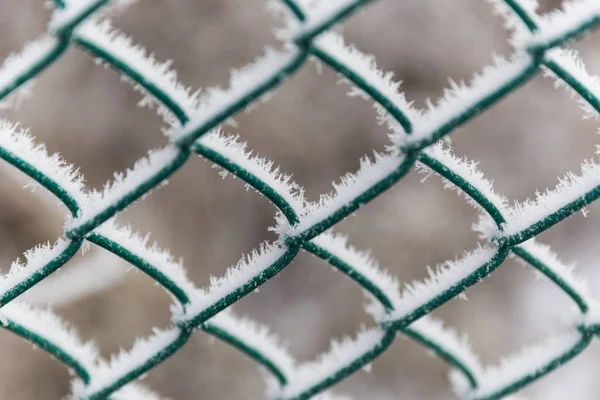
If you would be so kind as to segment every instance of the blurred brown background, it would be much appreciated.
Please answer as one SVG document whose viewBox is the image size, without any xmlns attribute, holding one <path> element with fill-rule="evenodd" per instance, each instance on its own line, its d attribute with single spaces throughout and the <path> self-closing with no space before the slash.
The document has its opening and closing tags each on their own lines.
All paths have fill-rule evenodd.
<svg viewBox="0 0 600 400">
<path fill-rule="evenodd" d="M 89 188 L 100 188 L 116 171 L 126 169 L 149 150 L 166 142 L 159 128 L 165 124 L 151 111 L 135 106 L 140 98 L 114 71 L 95 66 L 91 57 L 74 48 L 38 78 L 31 95 L 17 110 L 0 110 L 2 116 L 30 128 L 39 141 L 80 167 Z M 369 103 L 345 95 L 348 89 L 332 71 L 309 64 L 276 91 L 271 101 L 237 117 L 237 127 L 225 126 L 225 132 L 239 133 L 252 149 L 274 161 L 304 186 L 310 199 L 330 190 L 331 182 L 347 171 L 357 170 L 359 157 L 388 144 L 385 129 L 377 125 Z M 491 60 L 492 53 L 509 54 L 508 35 L 488 4 L 480 0 L 379 0 L 349 20 L 343 28 L 347 41 L 376 56 L 381 69 L 394 71 L 407 95 L 419 107 L 440 96 L 448 78 L 467 80 Z M 521 200 L 556 183 L 556 178 L 595 153 L 597 121 L 581 121 L 581 110 L 565 91 L 553 89 L 553 81 L 540 77 L 451 135 L 457 154 L 480 161 L 480 167 L 511 200 Z M 264 240 L 273 238 L 266 229 L 273 224 L 274 207 L 238 180 L 222 179 L 210 163 L 195 157 L 163 188 L 129 208 L 119 217 L 183 258 L 192 280 L 201 287 Z M 266 10 L 264 0 L 140 0 L 115 19 L 114 24 L 162 59 L 172 59 L 183 83 L 196 88 L 226 85 L 230 69 L 250 62 L 267 45 L 278 46 L 272 34 L 273 18 Z M 426 268 L 475 247 L 479 238 L 469 229 L 478 214 L 457 194 L 445 191 L 439 178 L 426 179 L 413 172 L 388 192 L 337 226 L 337 231 L 349 234 L 351 244 L 367 250 L 403 282 L 426 276 Z M 300 360 L 308 360 L 327 349 L 331 338 L 355 333 L 362 324 L 373 324 L 363 310 L 364 297 L 358 287 L 321 261 L 302 253 L 285 271 L 233 308 L 269 326 L 289 343 L 290 351 Z M 544 279 L 537 279 L 532 270 L 508 260 L 497 272 L 466 293 L 469 301 L 453 300 L 433 313 L 468 336 L 485 363 L 496 363 L 500 357 L 559 329 L 561 311 L 571 306 L 568 298 Z M 123 282 L 53 308 L 73 324 L 85 339 L 95 339 L 105 356 L 131 345 L 136 337 L 149 335 L 153 326 L 167 326 L 169 297 L 141 272 L 129 271 Z M 177 399 L 263 399 L 262 376 L 256 364 L 237 351 L 198 332 L 182 351 L 151 372 L 143 382 L 166 397 Z M 447 380 L 448 366 L 409 340 L 400 339 L 374 363 L 371 373 L 361 372 L 335 387 L 335 391 L 359 399 L 453 399 Z M 12 261 L 39 242 L 52 241 L 62 233 L 63 213 L 50 202 L 22 188 L 21 179 L 4 167 L 0 171 L 0 269 L 6 273 Z M 69 392 L 69 376 L 61 364 L 6 331 L 0 332 L 0 399 L 60 399 Z M 567 261 L 578 261 L 578 270 L 594 288 L 600 287 L 597 252 L 599 206 L 593 205 L 586 219 L 580 213 L 541 236 Z M 540 399 L 597 399 L 600 395 L 600 351 L 595 346 L 564 368 L 528 388 L 523 394 Z M 0 60 L 44 31 L 51 10 L 35 0 L 3 0 L 0 4 Z M 577 44 L 589 70 L 600 74 L 599 32 Z M 128 268 L 111 255 L 102 255 L 97 279 L 112 279 L 103 268 L 122 271 Z M 71 262 L 55 276 L 86 265 L 93 251 Z M 560 1 L 543 1 L 544 11 L 560 5 Z"/>
</svg>

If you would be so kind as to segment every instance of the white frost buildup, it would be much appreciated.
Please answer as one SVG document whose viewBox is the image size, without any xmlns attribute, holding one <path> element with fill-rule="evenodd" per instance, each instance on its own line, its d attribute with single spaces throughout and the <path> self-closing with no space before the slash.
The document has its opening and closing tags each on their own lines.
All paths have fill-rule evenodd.
<svg viewBox="0 0 600 400">
<path fill-rule="evenodd" d="M 176 341 L 180 334 L 180 330 L 176 328 L 164 331 L 159 330 L 155 328 L 152 337 L 137 340 L 130 351 L 125 351 L 121 350 L 119 354 L 111 356 L 110 362 L 101 361 L 95 366 L 90 383 L 86 386 L 80 380 L 74 381 L 73 385 L 74 398 L 84 398 L 113 384 L 121 377 L 143 365 L 150 359 Z"/>
<path fill-rule="evenodd" d="M 286 174 L 279 169 L 279 167 L 275 167 L 273 162 L 253 154 L 252 151 L 247 150 L 247 144 L 240 141 L 238 136 L 226 136 L 219 131 L 214 131 L 198 139 L 198 144 L 219 154 L 258 178 L 264 183 L 278 193 L 294 210 L 298 214 L 302 212 L 304 205 L 303 189 L 293 181 L 291 175 Z M 223 171 L 223 176 L 227 175 L 228 171 Z"/>
<path fill-rule="evenodd" d="M 438 345 L 462 363 L 477 377 L 480 373 L 482 369 L 481 363 L 478 357 L 474 352 L 466 335 L 461 335 L 454 329 L 444 327 L 442 321 L 431 316 L 427 315 L 414 322 L 406 329 L 417 333 Z"/>
<path fill-rule="evenodd" d="M 590 295 L 587 283 L 583 278 L 575 275 L 574 272 L 574 265 L 566 264 L 559 260 L 557 255 L 553 252 L 549 246 L 536 242 L 534 238 L 520 244 L 519 247 L 525 250 L 534 257 L 541 261 L 544 265 L 554 273 L 569 286 L 572 288 L 587 302 L 591 303 L 593 300 Z"/>
<path fill-rule="evenodd" d="M 298 55 L 298 51 L 280 52 L 267 47 L 264 55 L 258 58 L 250 64 L 240 69 L 232 71 L 228 90 L 215 87 L 206 89 L 198 98 L 198 106 L 192 115 L 189 123 L 180 128 L 172 128 L 166 133 L 172 141 L 180 140 L 192 134 L 203 125 L 229 108 L 246 96 L 280 74 L 288 66 L 292 64 Z"/>
<path fill-rule="evenodd" d="M 93 369 L 98 357 L 97 347 L 91 342 L 82 343 L 76 332 L 68 326 L 57 316 L 48 310 L 36 309 L 17 301 L 14 301 L 0 309 L 0 324 L 6 327 L 9 322 L 16 324 L 41 337 L 50 343 L 61 349 L 75 360 L 82 366 L 89 371 Z"/>
<path fill-rule="evenodd" d="M 114 28 L 108 20 L 99 22 L 91 21 L 81 24 L 74 32 L 74 36 L 86 45 L 91 45 L 109 54 L 113 58 L 117 60 L 142 77 L 146 83 L 157 88 L 181 108 L 186 115 L 190 115 L 197 106 L 198 92 L 192 93 L 189 88 L 184 87 L 177 79 L 177 72 L 173 70 L 171 61 L 161 62 L 155 59 L 154 55 L 149 53 L 141 46 L 136 44 L 128 37 Z M 146 96 L 139 105 L 159 105 L 158 110 L 160 115 L 169 123 L 175 123 L 174 116 L 158 99 L 152 98 L 148 92 L 140 85 L 135 83 L 133 79 L 127 78 L 129 82 Z"/>
<path fill-rule="evenodd" d="M 257 351 L 270 361 L 283 373 L 286 378 L 290 379 L 295 365 L 295 361 L 282 343 L 281 339 L 274 335 L 271 331 L 269 327 L 260 325 L 249 318 L 236 316 L 228 309 L 209 319 L 204 325 L 217 327 L 227 332 L 243 343 L 247 346 Z"/>
<path fill-rule="evenodd" d="M 578 331 L 575 330 L 555 335 L 550 337 L 543 342 L 523 349 L 517 354 L 503 359 L 498 366 L 486 368 L 481 376 L 479 387 L 474 391 L 467 394 L 466 398 L 482 398 L 487 397 L 529 375 L 539 371 L 550 363 L 554 359 L 570 351 L 581 340 L 582 336 Z"/>
<path fill-rule="evenodd" d="M 102 192 L 94 191 L 90 193 L 90 199 L 88 204 L 82 209 L 79 217 L 67 224 L 67 229 L 72 230 L 91 220 L 107 209 L 123 199 L 127 195 L 145 183 L 157 174 L 163 169 L 171 165 L 180 154 L 180 150 L 174 146 L 168 145 L 166 148 L 150 151 L 148 156 L 137 161 L 132 169 L 128 169 L 125 173 L 114 173 L 114 181 L 106 183 Z"/>
<path fill-rule="evenodd" d="M 312 31 L 324 23 L 329 21 L 342 11 L 353 6 L 357 3 L 365 3 L 369 1 L 361 0 L 329 0 L 327 1 L 322 1 L 311 3 L 311 7 L 307 7 L 305 10 L 307 16 L 305 23 L 301 25 L 300 29 L 294 33 L 293 37 L 298 37 L 308 32 Z"/>
<path fill-rule="evenodd" d="M 0 297 L 17 285 L 26 281 L 48 264 L 61 255 L 66 250 L 71 242 L 60 239 L 53 245 L 47 243 L 39 245 L 31 249 L 24 253 L 25 263 L 23 263 L 18 259 L 11 264 L 10 270 L 7 274 L 0 276 Z"/>
<path fill-rule="evenodd" d="M 20 53 L 13 53 L 9 54 L 0 67 L 0 93 L 16 84 L 18 79 L 28 74 L 32 70 L 34 66 L 43 61 L 57 46 L 57 42 L 51 35 L 43 35 L 43 36 L 25 45 Z M 20 88 L 26 90 L 26 86 L 32 83 L 31 79 Z"/>
<path fill-rule="evenodd" d="M 581 315 L 581 314 L 576 318 L 576 322 L 581 324 L 585 326 L 600 325 L 600 301 L 596 300 L 597 299 L 593 299 L 588 302 L 589 310 L 585 314 Z"/>
<path fill-rule="evenodd" d="M 223 298 L 232 293 L 263 273 L 268 268 L 281 258 L 288 249 L 278 243 L 274 244 L 263 243 L 258 250 L 254 250 L 251 254 L 242 258 L 235 266 L 228 268 L 224 276 L 220 277 L 211 277 L 211 282 L 209 288 L 205 290 L 198 290 L 191 299 L 191 303 L 186 307 L 184 312 L 178 309 L 173 310 L 174 314 L 173 317 L 175 322 L 181 321 L 193 318 L 209 307 L 213 305 Z"/>
<path fill-rule="evenodd" d="M 276 230 L 281 233 L 285 233 L 290 236 L 298 234 L 322 221 L 353 201 L 394 172 L 404 162 L 404 157 L 398 155 L 374 153 L 374 161 L 368 157 L 363 157 L 360 162 L 360 169 L 354 174 L 349 173 L 342 177 L 340 183 L 334 183 L 334 192 L 326 195 L 322 195 L 319 202 L 308 204 L 300 218 L 301 222 L 286 232 L 286 227 L 278 227 Z"/>
<path fill-rule="evenodd" d="M 533 63 L 532 57 L 523 52 L 519 52 L 508 60 L 499 56 L 494 56 L 493 64 L 486 66 L 481 73 L 476 74 L 468 85 L 462 81 L 458 83 L 450 81 L 451 87 L 445 89 L 443 97 L 438 100 L 436 104 L 429 102 L 428 109 L 422 116 L 412 135 L 397 134 L 392 137 L 393 141 L 400 145 L 413 143 L 428 139 L 439 129 L 461 115 L 468 109 L 474 106 L 479 102 L 513 81 L 524 73 Z"/>
<path fill-rule="evenodd" d="M 347 337 L 340 342 L 332 340 L 329 351 L 319 356 L 317 360 L 302 364 L 297 368 L 290 383 L 284 388 L 281 393 L 273 397 L 284 398 L 290 398 L 294 397 L 318 384 L 328 377 L 333 375 L 343 368 L 349 365 L 377 347 L 378 347 L 385 335 L 385 332 L 379 329 L 370 329 L 359 332 L 356 338 L 352 339 Z"/>
<path fill-rule="evenodd" d="M 66 6 L 65 8 L 56 8 L 52 15 L 49 23 L 48 30 L 53 33 L 58 31 L 79 18 L 98 5 L 100 5 L 88 19 L 111 13 L 115 10 L 119 11 L 124 9 L 137 0 L 65 0 L 64 2 Z"/>
<path fill-rule="evenodd" d="M 497 249 L 486 247 L 480 248 L 465 254 L 460 260 L 448 261 L 438 266 L 435 270 L 428 268 L 429 277 L 422 281 L 417 281 L 407 284 L 403 291 L 397 304 L 394 305 L 395 310 L 388 315 L 382 315 L 379 319 L 386 320 L 398 320 L 408 315 L 419 307 L 424 305 L 439 295 L 455 286 L 461 281 L 481 267 L 492 260 L 497 253 Z"/>
<path fill-rule="evenodd" d="M 154 267 L 180 288 L 190 298 L 198 290 L 188 278 L 184 267 L 181 261 L 177 261 L 168 251 L 160 248 L 157 243 L 149 245 L 149 235 L 142 237 L 137 233 L 132 231 L 130 227 L 117 227 L 113 219 L 97 228 L 94 232 L 116 243 Z"/>
<path fill-rule="evenodd" d="M 529 199 L 522 203 L 515 203 L 510 209 L 506 219 L 506 226 L 501 234 L 507 237 L 519 233 L 576 200 L 580 199 L 584 195 L 600 186 L 600 165 L 590 162 L 585 162 L 581 167 L 581 173 L 579 176 L 569 172 L 565 177 L 560 180 L 558 185 L 553 189 L 536 193 L 535 199 Z"/>
<path fill-rule="evenodd" d="M 577 51 L 573 49 L 564 49 L 558 48 L 547 51 L 545 55 L 546 60 L 553 62 L 564 70 L 583 86 L 595 98 L 600 102 L 600 77 L 591 74 L 587 71 L 585 66 Z M 600 111 L 594 106 L 581 96 L 577 95 L 577 102 L 584 111 L 584 118 L 588 119 L 593 118 L 597 119 L 600 115 Z M 552 76 L 555 80 L 555 87 L 565 87 L 574 97 L 577 93 L 569 85 L 553 73 L 550 69 L 546 68 L 545 76 Z"/>
<path fill-rule="evenodd" d="M 437 143 L 424 151 L 429 157 L 433 158 L 474 187 L 501 212 L 508 207 L 508 201 L 504 196 L 497 193 L 494 190 L 492 182 L 486 179 L 482 172 L 477 169 L 477 162 L 471 161 L 466 158 L 459 158 L 451 152 L 451 148 L 442 143 Z M 448 180 L 444 179 L 444 187 L 454 189 L 464 194 L 469 203 L 479 209 L 482 207 L 469 196 Z M 418 163 L 417 168 L 419 172 L 431 173 L 430 169 L 422 163 Z"/>
<path fill-rule="evenodd" d="M 517 38 L 515 42 L 516 47 L 528 48 L 548 45 L 554 41 L 576 31 L 581 27 L 599 18 L 600 18 L 600 3 L 596 0 L 571 0 L 563 2 L 562 10 L 555 10 L 539 17 L 538 22 L 539 29 L 531 36 L 525 36 Z"/>
<path fill-rule="evenodd" d="M 384 72 L 378 69 L 374 56 L 363 53 L 353 45 L 346 45 L 342 36 L 338 34 L 328 32 L 317 37 L 313 43 L 313 47 L 321 50 L 359 76 L 367 85 L 383 95 L 413 123 L 418 124 L 421 113 L 412 106 L 412 102 L 407 101 L 404 93 L 399 91 L 401 82 L 395 81 L 393 72 Z M 391 115 L 378 103 L 374 101 L 374 106 L 378 113 L 378 123 L 386 123 L 390 130 L 402 132 L 403 129 L 395 118 Z M 360 96 L 366 99 L 371 98 L 361 89 L 354 85 L 348 95 L 353 96 Z"/>
<path fill-rule="evenodd" d="M 487 0 L 487 2 L 491 4 L 495 13 L 501 17 L 505 22 L 504 26 L 508 30 L 513 31 L 513 36 L 510 41 L 515 44 L 515 41 L 520 40 L 531 35 L 530 31 L 523 21 L 506 2 L 505 0 Z M 538 19 L 536 12 L 539 5 L 537 0 L 515 0 L 514 2 L 519 5 L 521 9 L 527 13 L 527 15 L 537 23 Z"/>
<path fill-rule="evenodd" d="M 397 302 L 399 297 L 399 282 L 386 271 L 381 269 L 376 261 L 371 257 L 369 253 L 362 252 L 349 245 L 346 237 L 342 235 L 337 235 L 327 232 L 318 236 L 311 240 L 312 243 L 320 247 L 338 258 L 364 277 L 381 291 L 393 303 Z M 379 315 L 385 311 L 382 305 L 375 299 L 371 297 L 372 303 L 367 307 L 367 311 L 374 315 Z"/>
<path fill-rule="evenodd" d="M 106 1 L 103 0 L 81 0 L 77 1 L 68 1 L 65 8 L 58 8 L 53 12 L 49 23 L 48 30 L 53 33 L 58 31 L 71 23 L 83 15 L 98 4 Z"/>
<path fill-rule="evenodd" d="M 0 120 L 0 148 L 10 153 L 15 157 L 19 158 L 32 166 L 59 185 L 64 190 L 75 200 L 82 204 L 85 200 L 83 180 L 77 169 L 73 166 L 67 163 L 60 155 L 56 154 L 49 155 L 44 145 L 38 145 L 34 143 L 32 136 L 30 136 L 27 130 L 21 129 L 16 125 L 10 123 L 4 120 Z"/>
</svg>

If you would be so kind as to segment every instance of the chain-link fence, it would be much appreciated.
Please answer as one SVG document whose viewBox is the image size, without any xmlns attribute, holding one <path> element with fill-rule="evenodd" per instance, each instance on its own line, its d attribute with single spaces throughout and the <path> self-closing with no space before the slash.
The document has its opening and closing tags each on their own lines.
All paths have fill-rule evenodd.
<svg viewBox="0 0 600 400">
<path fill-rule="evenodd" d="M 62 238 L 52 245 L 41 245 L 25 253 L 26 263 L 15 262 L 0 282 L 1 325 L 52 354 L 79 375 L 73 385 L 75 399 L 148 398 L 152 395 L 134 381 L 181 349 L 196 328 L 219 338 L 253 358 L 270 373 L 270 396 L 279 399 L 303 399 L 316 395 L 368 365 L 391 345 L 398 334 L 406 334 L 454 366 L 453 389 L 466 399 L 491 399 L 506 396 L 566 363 L 584 350 L 598 331 L 597 304 L 580 280 L 546 247 L 535 242 L 533 238 L 600 197 L 600 168 L 590 161 L 583 164 L 580 175 L 568 174 L 555 189 L 537 195 L 534 200 L 510 206 L 471 162 L 454 157 L 448 146 L 437 142 L 545 70 L 581 97 L 585 114 L 595 117 L 600 110 L 600 80 L 589 74 L 575 52 L 560 47 L 600 24 L 600 3 L 591 0 L 567 2 L 561 10 L 539 17 L 531 1 L 495 1 L 491 3 L 515 32 L 512 42 L 517 51 L 508 59 L 498 58 L 467 84 L 454 84 L 436 105 L 425 111 L 415 109 L 405 98 L 391 74 L 379 71 L 373 59 L 349 45 L 331 29 L 370 2 L 365 0 L 317 2 L 287 0 L 273 3 L 284 16 L 285 26 L 278 32 L 284 48 L 280 51 L 270 50 L 251 64 L 232 73 L 228 89 L 214 89 L 198 94 L 182 86 L 168 63 L 161 63 L 112 27 L 103 14 L 121 6 L 105 0 L 87 1 L 58 1 L 46 34 L 6 60 L 0 71 L 0 99 L 14 99 L 32 78 L 51 66 L 73 44 L 123 74 L 168 123 L 168 145 L 149 154 L 99 192 L 87 191 L 76 169 L 57 155 L 50 155 L 19 127 L 4 121 L 1 127 L 0 156 L 55 195 L 71 212 Z M 251 154 L 239 140 L 219 132 L 219 126 L 249 106 L 265 98 L 313 57 L 337 71 L 355 86 L 352 93 L 374 102 L 380 122 L 389 127 L 391 143 L 387 152 L 362 159 L 359 171 L 344 176 L 332 192 L 313 204 L 303 197 L 303 189 L 268 161 Z M 112 217 L 160 185 L 181 168 L 193 153 L 203 156 L 259 192 L 278 208 L 275 243 L 265 243 L 205 289 L 196 288 L 187 278 L 182 264 L 127 228 L 118 227 Z M 424 281 L 411 284 L 403 290 L 365 254 L 349 246 L 345 239 L 329 229 L 402 179 L 414 168 L 437 173 L 483 212 L 476 229 L 488 242 L 457 260 L 443 264 Z M 175 299 L 171 325 L 108 361 L 101 360 L 93 347 L 83 343 L 54 316 L 19 303 L 18 297 L 68 262 L 87 241 L 112 252 L 153 278 Z M 428 314 L 493 272 L 511 254 L 537 269 L 571 297 L 580 310 L 570 329 L 494 368 L 484 368 L 463 340 Z M 355 339 L 336 344 L 315 361 L 298 365 L 274 337 L 247 319 L 236 317 L 226 309 L 286 268 L 302 249 L 314 255 L 346 274 L 373 297 L 368 309 L 378 325 L 359 332 Z"/>
</svg>

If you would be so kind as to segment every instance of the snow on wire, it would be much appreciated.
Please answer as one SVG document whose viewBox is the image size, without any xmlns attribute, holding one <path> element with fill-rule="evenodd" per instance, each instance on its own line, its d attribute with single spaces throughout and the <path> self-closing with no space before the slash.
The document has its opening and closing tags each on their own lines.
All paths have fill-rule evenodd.
<svg viewBox="0 0 600 400">
<path fill-rule="evenodd" d="M 379 71 L 374 58 L 345 43 L 341 36 L 329 31 L 364 6 L 369 0 L 302 1 L 294 0 L 270 1 L 270 5 L 284 20 L 284 27 L 278 31 L 283 50 L 268 49 L 250 65 L 233 71 L 229 87 L 194 92 L 180 84 L 170 62 L 161 62 L 112 26 L 106 18 L 108 10 L 121 9 L 130 1 L 88 0 L 55 0 L 56 7 L 45 35 L 7 58 L 0 68 L 0 101 L 12 100 L 73 44 L 90 54 L 102 64 L 115 69 L 144 96 L 139 105 L 153 105 L 168 125 L 166 135 L 169 142 L 163 149 L 153 150 L 124 173 L 117 173 L 101 192 L 88 192 L 77 169 L 57 155 L 50 155 L 21 127 L 4 121 L 0 125 L 0 157 L 57 197 L 70 212 L 63 238 L 31 249 L 0 280 L 0 325 L 50 353 L 77 374 L 72 385 L 74 399 L 150 399 L 159 397 L 134 381 L 182 348 L 196 328 L 223 340 L 252 358 L 266 370 L 269 397 L 278 399 L 337 398 L 325 390 L 357 371 L 367 367 L 392 344 L 398 334 L 405 334 L 429 349 L 452 365 L 451 381 L 457 394 L 467 399 L 494 399 L 510 394 L 566 363 L 586 348 L 600 329 L 600 307 L 582 280 L 547 247 L 534 241 L 535 236 L 600 198 L 600 169 L 594 161 L 583 163 L 581 175 L 568 174 L 556 187 L 522 204 L 510 204 L 469 160 L 459 159 L 439 140 L 533 78 L 541 70 L 576 96 L 587 118 L 600 114 L 600 78 L 590 74 L 575 52 L 559 47 L 600 25 L 600 7 L 597 0 L 567 0 L 561 10 L 538 16 L 535 0 L 488 0 L 513 34 L 514 54 L 506 59 L 497 57 L 468 83 L 452 83 L 442 98 L 424 110 L 414 109 L 391 74 Z M 388 126 L 391 143 L 387 152 L 362 159 L 359 171 L 345 175 L 331 193 L 312 204 L 303 197 L 303 189 L 270 161 L 252 154 L 240 139 L 222 134 L 219 125 L 264 99 L 313 56 L 339 73 L 352 87 L 349 94 L 373 101 L 378 121 Z M 275 243 L 265 243 L 202 290 L 187 279 L 184 265 L 146 237 L 116 223 L 116 214 L 161 185 L 194 153 L 211 161 L 226 174 L 234 174 L 277 206 Z M 446 186 L 456 189 L 483 213 L 474 228 L 487 243 L 432 270 L 428 279 L 401 287 L 369 254 L 349 246 L 347 238 L 330 232 L 333 226 L 403 178 L 411 169 L 441 176 Z M 103 247 L 150 276 L 173 297 L 172 325 L 136 342 L 132 348 L 103 361 L 92 343 L 82 343 L 75 332 L 49 311 L 37 310 L 16 298 L 64 265 L 87 241 Z M 464 337 L 427 314 L 486 277 L 510 255 L 538 270 L 571 297 L 581 313 L 562 331 L 492 367 L 483 367 Z M 334 340 L 329 351 L 310 363 L 298 364 L 270 330 L 231 312 L 230 306 L 284 269 L 302 249 L 324 260 L 361 286 L 370 299 L 367 309 L 377 324 L 339 342 Z"/>
</svg>

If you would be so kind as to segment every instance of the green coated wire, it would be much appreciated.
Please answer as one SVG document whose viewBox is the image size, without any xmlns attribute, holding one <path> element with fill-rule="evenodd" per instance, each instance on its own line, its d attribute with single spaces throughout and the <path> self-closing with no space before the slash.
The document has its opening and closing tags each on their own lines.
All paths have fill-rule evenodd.
<svg viewBox="0 0 600 400">
<path fill-rule="evenodd" d="M 77 26 L 98 11 L 111 0 L 97 0 L 91 3 L 74 19 L 64 26 L 57 32 L 58 42 L 51 52 L 33 65 L 30 69 L 20 76 L 10 85 L 0 92 L 0 100 L 1 100 L 25 83 L 43 71 L 47 68 L 62 56 L 69 46 L 70 42 L 70 38 L 73 31 Z M 56 0 L 57 8 L 64 9 L 66 5 L 63 0 Z"/>
<path fill-rule="evenodd" d="M 146 362 L 111 384 L 90 395 L 88 399 L 103 399 L 124 385 L 156 366 L 181 348 L 197 326 L 235 346 L 262 364 L 273 373 L 282 385 L 288 383 L 287 378 L 272 361 L 230 333 L 210 325 L 209 319 L 261 285 L 290 263 L 302 248 L 331 263 L 374 295 L 389 310 L 391 302 L 383 291 L 350 266 L 309 241 L 386 190 L 410 171 L 416 160 L 421 161 L 454 183 L 483 207 L 499 225 L 503 223 L 502 213 L 479 192 L 466 181 L 441 164 L 420 151 L 472 118 L 530 79 L 544 61 L 542 55 L 544 51 L 582 34 L 600 22 L 596 17 L 542 47 L 530 48 L 535 60 L 521 75 L 482 100 L 442 127 L 429 138 L 403 149 L 408 154 L 397 169 L 330 216 L 299 233 L 286 239 L 287 252 L 260 275 L 189 320 L 179 322 L 180 333 L 177 339 Z M 173 174 L 188 158 L 191 150 L 209 159 L 243 179 L 270 200 L 278 207 L 293 226 L 300 221 L 291 205 L 270 186 L 232 161 L 201 145 L 197 139 L 277 86 L 304 63 L 308 54 L 313 54 L 347 77 L 387 110 L 410 133 L 412 129 L 410 121 L 393 103 L 371 86 L 359 75 L 324 52 L 312 47 L 311 40 L 364 5 L 368 1 L 354 1 L 322 22 L 301 33 L 294 41 L 302 48 L 297 57 L 263 85 L 242 98 L 176 143 L 180 148 L 179 156 L 170 164 L 92 219 L 66 232 L 76 252 L 84 237 L 125 259 L 155 279 L 183 305 L 190 302 L 185 293 L 156 268 L 108 239 L 91 231 Z M 442 304 L 493 271 L 506 257 L 510 249 L 533 265 L 542 261 L 532 259 L 524 249 L 515 246 L 565 218 L 596 199 L 600 195 L 596 189 L 529 228 L 512 236 L 498 239 L 500 247 L 494 257 L 458 284 L 402 319 L 382 324 L 387 329 L 381 342 L 362 356 L 291 399 L 304 399 L 318 393 L 370 363 L 391 345 L 398 329 L 431 348 L 462 371 L 468 378 L 472 386 L 476 386 L 476 379 L 470 370 L 445 349 L 410 328 L 409 324 Z M 188 119 L 181 107 L 133 69 L 105 51 L 77 37 L 74 42 L 100 57 L 141 85 L 167 107 L 184 125 Z M 581 352 L 589 343 L 594 332 L 590 329 L 582 333 L 582 340 L 569 353 L 562 355 L 544 368 L 485 398 L 496 398 L 512 392 L 563 364 Z M 39 182 L 65 203 L 75 217 L 78 212 L 77 203 L 51 179 L 23 161 L 4 151 L 0 156 Z M 21 78 L 11 90 L 0 94 L 0 98 L 43 70 L 62 54 L 68 45 L 73 28 L 103 5 L 106 1 L 97 1 L 75 21 L 62 27 L 60 46 L 64 46 L 60 53 L 53 53 Z M 73 365 L 74 360 L 42 338 L 30 336 L 29 331 L 9 326 L 14 332 L 39 345 L 76 370 L 85 382 L 90 382 L 85 369 Z M 559 66 L 553 65 L 555 73 L 580 94 L 588 90 Z M 550 277 L 578 303 L 583 312 L 587 306 L 583 298 L 557 276 Z M 300 6 L 292 0 L 282 0 L 300 21 L 307 19 Z M 32 286 L 52 271 L 53 266 L 36 278 L 13 293 L 7 302 Z M 599 102 L 590 92 L 586 98 L 595 108 Z M 64 264 L 66 252 L 53 261 Z M 57 0 L 57 7 L 64 7 L 64 2 Z M 530 20 L 528 27 L 536 29 Z M 545 273 L 552 276 L 549 268 Z"/>
<path fill-rule="evenodd" d="M 329 29 L 336 23 L 345 19 L 349 16 L 354 13 L 360 8 L 374 0 L 352 0 L 347 3 L 345 7 L 338 8 L 336 12 L 328 17 L 323 19 L 309 29 L 302 31 L 301 34 L 294 38 L 294 42 L 302 48 L 315 38 L 315 37 Z M 287 6 L 295 1 L 286 1 Z M 329 22 L 333 20 L 333 23 Z"/>
<path fill-rule="evenodd" d="M 77 361 L 74 357 L 69 354 L 59 346 L 49 341 L 44 337 L 36 333 L 29 330 L 23 326 L 7 318 L 5 321 L 0 321 L 0 325 L 4 328 L 21 337 L 51 354 L 70 368 L 80 377 L 81 377 L 84 383 L 89 383 L 91 376 L 87 368 Z"/>
<path fill-rule="evenodd" d="M 593 338 L 593 334 L 585 333 L 587 334 L 582 334 L 581 339 L 569 350 L 545 365 L 544 367 L 536 370 L 531 373 L 524 376 L 515 382 L 488 395 L 480 397 L 472 397 L 471 400 L 494 400 L 499 399 L 507 395 L 511 394 L 532 382 L 540 378 L 559 367 L 571 360 L 587 348 Z"/>
</svg>

